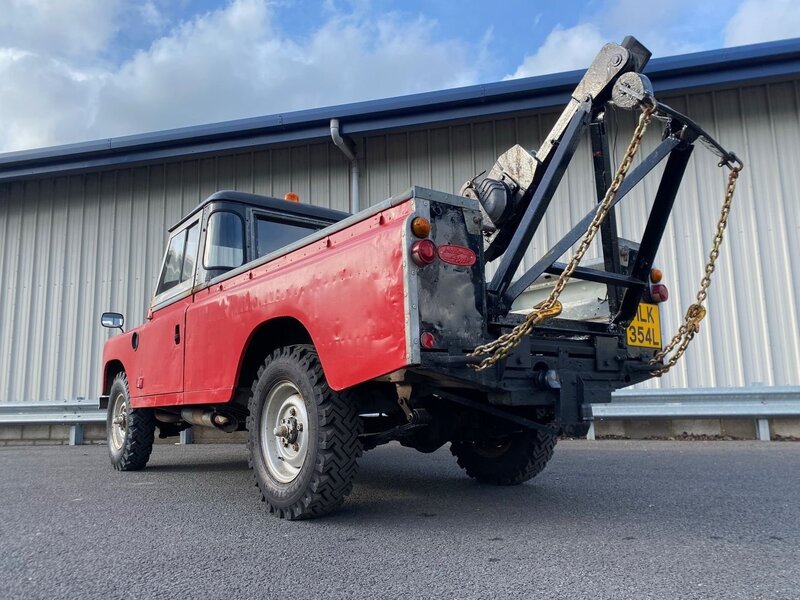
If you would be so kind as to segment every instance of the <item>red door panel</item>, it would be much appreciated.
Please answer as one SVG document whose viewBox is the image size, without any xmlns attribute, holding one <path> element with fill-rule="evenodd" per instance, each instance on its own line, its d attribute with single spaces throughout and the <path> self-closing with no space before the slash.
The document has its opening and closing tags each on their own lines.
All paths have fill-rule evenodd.
<svg viewBox="0 0 800 600">
<path fill-rule="evenodd" d="M 138 358 L 134 377 L 130 382 L 132 397 L 143 399 L 133 404 L 140 406 L 167 405 L 179 403 L 183 391 L 185 328 L 185 319 L 186 311 L 193 299 L 189 296 L 153 313 L 152 319 L 139 330 L 139 346 L 136 353 Z"/>
</svg>

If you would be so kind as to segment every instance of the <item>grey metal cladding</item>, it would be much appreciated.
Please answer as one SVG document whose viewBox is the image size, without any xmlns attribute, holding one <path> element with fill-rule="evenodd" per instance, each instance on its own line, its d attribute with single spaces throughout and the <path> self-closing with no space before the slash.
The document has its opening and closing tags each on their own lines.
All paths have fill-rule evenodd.
<svg viewBox="0 0 800 600">
<path fill-rule="evenodd" d="M 207 196 L 222 188 L 282 197 L 287 190 L 299 193 L 302 201 L 347 211 L 350 168 L 339 151 L 326 141 L 186 160 L 162 161 L 139 167 L 0 183 L 0 402 L 96 398 L 99 393 L 102 343 L 111 334 L 98 323 L 103 310 L 124 312 L 128 327 L 142 323 L 152 295 L 169 228 Z M 709 314 L 682 364 L 663 379 L 646 386 L 693 387 L 800 384 L 800 260 L 800 186 L 800 79 L 663 97 L 665 102 L 690 115 L 746 161 L 709 298 Z M 527 111 L 500 118 L 488 118 L 410 130 L 356 137 L 362 162 L 361 189 L 373 205 L 416 184 L 454 194 L 467 178 L 492 166 L 498 155 L 515 143 L 536 149 L 555 119 L 555 114 Z M 664 273 L 672 298 L 663 308 L 663 336 L 671 335 L 693 297 L 712 238 L 725 180 L 713 156 L 697 148 L 684 181 L 657 263 Z M 582 145 L 522 266 L 529 266 L 595 202 L 589 144 Z M 620 235 L 630 239 L 640 235 L 659 173 L 653 173 L 618 212 Z M 617 161 L 633 129 L 633 115 L 625 113 L 609 124 Z M 651 150 L 660 140 L 657 126 L 645 138 L 643 152 Z M 587 258 L 600 255 L 596 247 Z"/>
</svg>

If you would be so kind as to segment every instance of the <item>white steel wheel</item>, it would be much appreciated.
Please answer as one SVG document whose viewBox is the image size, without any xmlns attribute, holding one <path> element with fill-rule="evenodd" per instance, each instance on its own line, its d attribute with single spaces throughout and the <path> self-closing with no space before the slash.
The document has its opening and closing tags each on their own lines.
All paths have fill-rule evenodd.
<svg viewBox="0 0 800 600">
<path fill-rule="evenodd" d="M 109 441 L 115 450 L 120 450 L 123 446 L 125 439 L 127 422 L 128 410 L 127 400 L 123 392 L 120 391 L 114 398 L 111 411 L 112 419 L 109 434 Z"/>
<path fill-rule="evenodd" d="M 281 483 L 289 483 L 297 478 L 305 462 L 308 453 L 309 423 L 306 407 L 301 392 L 295 384 L 287 380 L 283 380 L 276 383 L 269 392 L 263 406 L 260 424 L 260 445 L 264 460 L 271 476 Z"/>
</svg>

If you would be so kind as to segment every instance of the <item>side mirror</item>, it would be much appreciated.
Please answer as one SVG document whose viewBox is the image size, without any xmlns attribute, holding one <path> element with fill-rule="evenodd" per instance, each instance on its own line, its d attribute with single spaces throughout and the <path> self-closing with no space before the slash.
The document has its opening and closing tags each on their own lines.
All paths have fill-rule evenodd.
<svg viewBox="0 0 800 600">
<path fill-rule="evenodd" d="M 104 312 L 101 316 L 101 323 L 103 327 L 115 329 L 119 329 L 124 333 L 123 327 L 124 323 L 124 317 L 122 314 L 113 312 Z"/>
</svg>

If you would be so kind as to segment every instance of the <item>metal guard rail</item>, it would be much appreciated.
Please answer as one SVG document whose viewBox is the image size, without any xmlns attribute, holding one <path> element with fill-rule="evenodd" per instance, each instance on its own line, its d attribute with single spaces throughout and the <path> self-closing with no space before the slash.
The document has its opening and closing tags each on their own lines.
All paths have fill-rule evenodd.
<svg viewBox="0 0 800 600">
<path fill-rule="evenodd" d="M 779 387 L 755 386 L 742 388 L 706 388 L 684 389 L 622 390 L 612 393 L 612 403 L 591 404 L 590 413 L 587 417 L 591 420 L 634 419 L 751 418 L 756 420 L 758 440 L 770 441 L 769 418 L 790 417 L 800 417 L 800 386 L 787 386 Z M 99 409 L 98 402 L 79 400 L 57 402 L 0 403 L 0 424 L 66 424 L 70 426 L 69 445 L 79 445 L 83 443 L 84 423 L 105 423 L 107 411 Z M 593 421 L 588 434 L 588 439 L 595 439 Z"/>
<path fill-rule="evenodd" d="M 84 424 L 89 423 L 106 423 L 106 410 L 100 410 L 98 401 L 71 400 L 58 402 L 39 402 L 0 404 L 0 425 L 19 424 L 65 424 L 70 426 L 69 433 L 69 445 L 83 445 L 84 433 Z"/>
<path fill-rule="evenodd" d="M 612 393 L 612 403 L 592 404 L 590 418 L 594 420 L 679 419 L 727 418 L 755 418 L 758 440 L 770 441 L 769 418 L 800 417 L 800 386 L 755 386 L 740 388 L 705 388 L 687 389 L 623 390 Z M 592 423 L 587 438 L 595 439 L 594 423 Z"/>
</svg>

